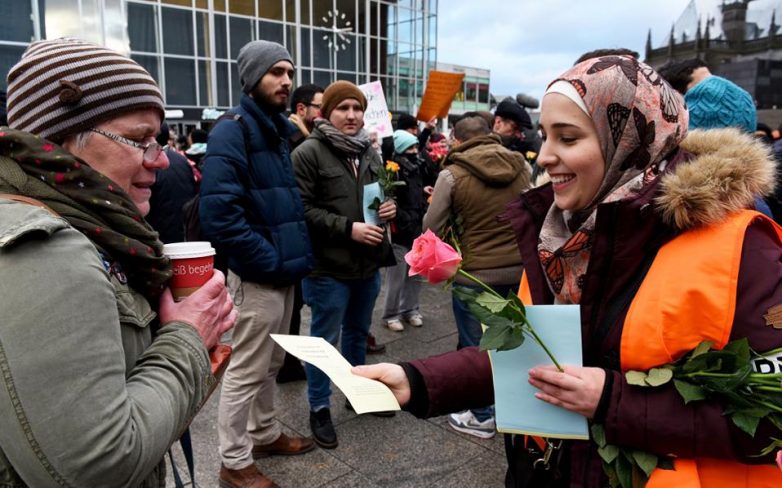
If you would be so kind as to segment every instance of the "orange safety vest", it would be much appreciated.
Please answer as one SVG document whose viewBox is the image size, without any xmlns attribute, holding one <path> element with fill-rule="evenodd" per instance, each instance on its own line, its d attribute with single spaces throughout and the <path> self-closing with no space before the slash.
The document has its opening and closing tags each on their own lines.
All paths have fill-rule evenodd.
<svg viewBox="0 0 782 488">
<path fill-rule="evenodd" d="M 778 241 L 782 246 L 782 229 L 762 214 L 748 210 L 735 213 L 719 224 L 691 230 L 680 235 L 661 247 L 631 304 L 624 322 L 620 348 L 621 370 L 645 370 L 675 361 L 696 347 L 702 340 L 713 341 L 715 348 L 723 348 L 729 340 L 735 315 L 738 278 L 743 244 L 746 230 L 755 219 L 764 219 L 771 222 L 777 234 Z M 782 488 L 782 471 L 775 465 L 750 465 L 723 459 L 674 459 L 674 470 L 654 470 L 645 488 L 773 488 Z M 518 296 L 526 303 L 531 303 L 529 284 L 524 274 Z"/>
</svg>

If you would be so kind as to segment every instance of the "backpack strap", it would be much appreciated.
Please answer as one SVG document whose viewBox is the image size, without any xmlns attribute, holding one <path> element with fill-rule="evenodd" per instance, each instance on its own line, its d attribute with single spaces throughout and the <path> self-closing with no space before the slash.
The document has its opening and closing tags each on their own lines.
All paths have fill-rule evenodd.
<svg viewBox="0 0 782 488">
<path fill-rule="evenodd" d="M 233 120 L 239 123 L 242 130 L 248 166 L 250 163 L 251 153 L 251 134 L 250 129 L 247 123 L 241 115 L 235 112 L 227 111 L 217 119 L 216 124 L 223 120 Z"/>
</svg>

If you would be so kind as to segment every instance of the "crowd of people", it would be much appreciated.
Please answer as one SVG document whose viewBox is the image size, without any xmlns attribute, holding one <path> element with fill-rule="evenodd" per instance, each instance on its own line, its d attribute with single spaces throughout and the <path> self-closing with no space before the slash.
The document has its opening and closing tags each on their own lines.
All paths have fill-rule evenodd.
<svg viewBox="0 0 782 488">
<path fill-rule="evenodd" d="M 422 418 L 447 414 L 452 429 L 484 439 L 496 435 L 490 357 L 478 348 L 482 326 L 458 292 L 476 285 L 458 275 L 452 284 L 455 351 L 404 363 L 365 366 L 367 354 L 384 350 L 369 331 L 381 286 L 387 289 L 380 326 L 398 334 L 427 322 L 419 297 L 422 284 L 404 258 L 424 231 L 458 240 L 463 269 L 506 297 L 511 292 L 530 304 L 580 304 L 584 362 L 559 370 L 543 365 L 517 375 L 538 390 L 537 397 L 602 425 L 609 444 L 672 458 L 674 470 L 654 469 L 646 487 L 782 487 L 782 473 L 762 448 L 782 434 L 774 423 L 762 418 L 751 437 L 724 415 L 726 405 L 713 397 L 686 405 L 671 383 L 652 390 L 631 385 L 622 372 L 654 368 L 677 359 L 708 339 L 720 348 L 740 338 L 760 353 L 782 347 L 782 324 L 768 324 L 770 311 L 782 302 L 782 211 L 775 158 L 782 146 L 758 120 L 751 96 L 698 61 L 671 64 L 658 73 L 626 49 L 589 52 L 547 86 L 536 125 L 527 110 L 538 102 L 523 96 L 501 100 L 493 112 L 466 112 L 444 131 L 438 121 L 397 114 L 393 136 L 375 142 L 364 126 L 367 97 L 350 81 L 293 87 L 295 63 L 283 45 L 263 40 L 250 42 L 237 53 L 242 99 L 210 128 L 178 136 L 165 125 L 163 97 L 151 75 L 134 61 L 107 48 L 76 39 L 35 41 L 8 74 L 7 126 L 0 129 L 0 285 L 4 321 L 0 329 L 0 483 L 4 486 L 165 486 L 164 454 L 181 435 L 219 382 L 207 354 L 230 329 L 233 353 L 222 377 L 217 421 L 220 487 L 277 487 L 254 463 L 257 458 L 336 448 L 340 442 L 331 417 L 331 383 L 321 370 L 285 354 L 270 334 L 300 334 L 302 306 L 312 310 L 308 333 L 338 346 L 357 374 L 386 383 L 404 410 Z M 555 447 L 550 441 L 505 434 L 508 487 L 605 487 L 609 482 L 595 441 L 567 441 Z M 190 239 L 186 208 L 195 205 L 199 235 L 213 244 L 225 267 L 190 296 L 175 302 L 168 284 L 173 271 L 162 244 Z M 274 417 L 278 382 L 306 380 L 311 437 L 286 435 Z M 373 209 L 366 208 L 363 191 L 389 173 L 401 184 Z"/>
</svg>

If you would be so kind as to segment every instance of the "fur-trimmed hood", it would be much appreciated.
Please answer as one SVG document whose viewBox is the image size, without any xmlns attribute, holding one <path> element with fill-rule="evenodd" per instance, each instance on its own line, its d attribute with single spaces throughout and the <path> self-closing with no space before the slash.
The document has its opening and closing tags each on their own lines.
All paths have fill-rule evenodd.
<svg viewBox="0 0 782 488">
<path fill-rule="evenodd" d="M 680 149 L 692 154 L 691 160 L 681 162 L 661 179 L 660 195 L 654 200 L 665 224 L 681 230 L 719 222 L 728 214 L 741 209 L 754 208 L 755 197 L 771 194 L 775 186 L 776 164 L 769 147 L 749 135 L 732 128 L 691 131 L 680 145 Z"/>
</svg>

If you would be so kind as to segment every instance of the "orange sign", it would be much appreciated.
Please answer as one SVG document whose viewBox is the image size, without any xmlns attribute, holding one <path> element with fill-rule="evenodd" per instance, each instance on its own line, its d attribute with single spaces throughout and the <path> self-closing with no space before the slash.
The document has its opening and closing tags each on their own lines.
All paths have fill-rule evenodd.
<svg viewBox="0 0 782 488">
<path fill-rule="evenodd" d="M 435 71 L 430 71 L 427 83 L 417 116 L 417 120 L 428 121 L 435 117 L 441 118 L 445 118 L 447 115 L 454 97 L 461 89 L 464 76 L 464 73 L 455 73 Z"/>
</svg>

